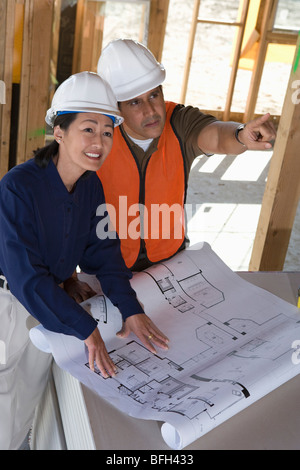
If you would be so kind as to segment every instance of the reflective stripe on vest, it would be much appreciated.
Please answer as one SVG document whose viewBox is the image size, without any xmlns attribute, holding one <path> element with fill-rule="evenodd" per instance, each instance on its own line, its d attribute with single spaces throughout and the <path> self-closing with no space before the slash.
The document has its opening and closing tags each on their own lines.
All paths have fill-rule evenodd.
<svg viewBox="0 0 300 470">
<path fill-rule="evenodd" d="M 132 267 L 138 258 L 141 246 L 141 237 L 144 241 L 148 258 L 152 263 L 168 258 L 177 252 L 184 240 L 184 223 L 185 179 L 184 162 L 179 141 L 172 128 L 170 121 L 176 103 L 166 102 L 166 108 L 167 114 L 164 129 L 158 143 L 158 149 L 151 156 L 148 162 L 143 179 L 133 153 L 128 146 L 118 126 L 115 130 L 112 149 L 98 173 L 104 189 L 105 197 L 112 224 L 116 227 L 121 243 L 122 254 L 128 267 Z"/>
</svg>

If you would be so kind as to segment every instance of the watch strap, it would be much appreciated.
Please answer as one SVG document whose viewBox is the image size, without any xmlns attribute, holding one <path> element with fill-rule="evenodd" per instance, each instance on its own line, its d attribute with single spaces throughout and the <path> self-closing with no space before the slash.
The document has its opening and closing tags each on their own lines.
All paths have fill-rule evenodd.
<svg viewBox="0 0 300 470">
<path fill-rule="evenodd" d="M 245 128 L 246 124 L 240 124 L 235 130 L 235 137 L 238 142 L 242 145 L 246 147 L 246 146 L 239 138 L 239 132 L 243 130 Z"/>
</svg>

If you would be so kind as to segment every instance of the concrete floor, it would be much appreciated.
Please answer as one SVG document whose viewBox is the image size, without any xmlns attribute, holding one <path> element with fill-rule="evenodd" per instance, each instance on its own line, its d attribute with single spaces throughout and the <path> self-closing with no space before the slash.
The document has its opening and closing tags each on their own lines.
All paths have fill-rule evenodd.
<svg viewBox="0 0 300 470">
<path fill-rule="evenodd" d="M 188 214 L 188 233 L 191 244 L 206 240 L 221 259 L 234 271 L 247 271 L 249 264 L 263 197 L 272 151 L 258 152 L 248 151 L 239 156 L 217 155 L 211 157 L 199 156 L 194 163 L 190 176 L 187 202 Z M 295 220 L 284 267 L 284 271 L 299 271 L 300 265 L 300 212 L 298 208 Z"/>
</svg>

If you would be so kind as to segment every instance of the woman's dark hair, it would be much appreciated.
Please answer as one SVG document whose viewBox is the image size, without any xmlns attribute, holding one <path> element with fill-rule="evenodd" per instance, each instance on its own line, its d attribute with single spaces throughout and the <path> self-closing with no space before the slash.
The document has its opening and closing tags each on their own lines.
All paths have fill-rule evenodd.
<svg viewBox="0 0 300 470">
<path fill-rule="evenodd" d="M 55 140 L 42 148 L 38 149 L 34 152 L 34 158 L 37 165 L 42 168 L 46 168 L 51 160 L 58 152 L 59 145 Z M 64 114 L 57 116 L 54 122 L 54 126 L 59 125 L 63 130 L 67 130 L 72 122 L 76 119 L 78 113 L 67 113 L 69 114 Z"/>
</svg>

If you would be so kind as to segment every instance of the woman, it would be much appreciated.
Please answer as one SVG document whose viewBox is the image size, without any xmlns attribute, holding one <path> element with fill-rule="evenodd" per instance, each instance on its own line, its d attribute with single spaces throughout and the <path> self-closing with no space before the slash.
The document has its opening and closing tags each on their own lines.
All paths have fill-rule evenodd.
<svg viewBox="0 0 300 470">
<path fill-rule="evenodd" d="M 112 146 L 114 126 L 122 122 L 114 96 L 109 85 L 96 74 L 84 72 L 74 75 L 61 84 L 54 95 L 51 108 L 47 111 L 46 121 L 54 127 L 54 141 L 36 153 L 35 158 L 15 167 L 6 174 L 0 183 L 0 323 L 6 325 L 0 336 L 6 347 L 7 356 L 0 368 L 0 393 L 6 393 L 8 402 L 20 408 L 21 399 L 18 389 L 17 374 L 10 372 L 18 369 L 19 360 L 28 346 L 28 333 L 26 321 L 29 314 L 36 318 L 44 327 L 52 331 L 75 336 L 86 343 L 89 353 L 89 362 L 92 370 L 95 362 L 104 377 L 115 375 L 115 366 L 108 354 L 95 320 L 61 288 L 61 284 L 71 276 L 78 264 L 84 272 L 97 275 L 104 293 L 121 312 L 127 334 L 132 330 L 150 351 L 155 352 L 154 344 L 166 348 L 168 340 L 156 327 L 143 311 L 129 282 L 131 275 L 121 256 L 119 241 L 108 237 L 100 240 L 95 233 L 99 219 L 96 215 L 97 207 L 105 202 L 102 188 L 96 173 L 109 153 Z M 23 402 L 22 407 L 26 412 L 26 419 L 19 413 L 17 431 L 11 415 L 0 403 L 0 448 L 17 447 L 15 433 L 24 438 L 28 429 L 28 412 L 35 410 Z M 27 378 L 38 372 L 28 364 Z M 9 426 L 11 438 L 8 443 L 6 434 Z M 40 396 L 36 390 L 32 390 L 33 395 Z M 4 309 L 2 299 L 4 295 L 6 300 Z"/>
</svg>

